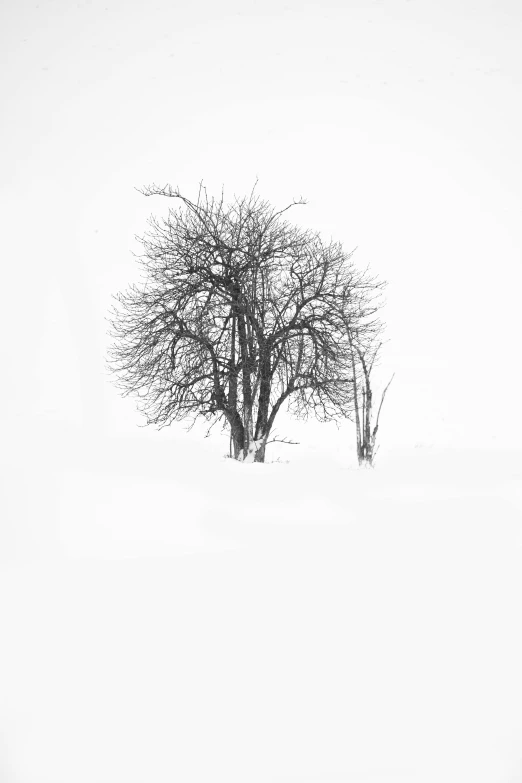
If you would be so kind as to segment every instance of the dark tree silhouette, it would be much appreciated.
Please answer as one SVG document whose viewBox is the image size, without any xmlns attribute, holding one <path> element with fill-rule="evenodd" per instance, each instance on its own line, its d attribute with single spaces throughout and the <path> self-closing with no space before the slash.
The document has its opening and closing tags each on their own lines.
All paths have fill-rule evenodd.
<svg viewBox="0 0 522 783">
<path fill-rule="evenodd" d="M 378 321 L 365 322 L 362 318 L 360 323 L 353 327 L 350 322 L 347 329 L 350 348 L 350 356 L 352 365 L 354 389 L 354 418 L 356 430 L 356 446 L 359 465 L 373 466 L 378 448 L 376 444 L 380 415 L 386 393 L 393 379 L 394 374 L 382 392 L 379 405 L 375 415 L 372 384 L 372 372 L 379 358 L 382 343 L 379 338 L 382 332 L 382 324 Z"/>
<path fill-rule="evenodd" d="M 150 218 L 148 233 L 140 240 L 144 252 L 139 257 L 145 280 L 117 296 L 111 317 L 113 343 L 109 352 L 109 364 L 124 395 L 135 394 L 148 423 L 163 427 L 176 420 L 204 418 L 213 424 L 220 421 L 229 428 L 235 459 L 264 462 L 266 445 L 278 412 L 285 403 L 297 417 L 314 416 L 325 422 L 354 414 L 353 364 L 347 323 L 355 327 L 373 311 L 371 294 L 381 284 L 354 266 L 351 255 L 338 243 L 325 243 L 317 233 L 295 227 L 285 219 L 288 209 L 305 201 L 296 201 L 279 211 L 254 193 L 226 204 L 224 197 L 210 198 L 202 186 L 194 202 L 173 188 L 152 186 L 141 191 L 146 196 L 161 195 L 180 202 L 164 219 Z"/>
</svg>

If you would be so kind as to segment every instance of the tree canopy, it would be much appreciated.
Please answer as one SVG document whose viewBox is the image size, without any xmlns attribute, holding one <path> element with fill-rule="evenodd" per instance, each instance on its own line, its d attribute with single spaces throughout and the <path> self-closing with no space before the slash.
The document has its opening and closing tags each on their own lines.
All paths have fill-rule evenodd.
<svg viewBox="0 0 522 783">
<path fill-rule="evenodd" d="M 276 417 L 284 403 L 298 417 L 314 416 L 323 422 L 351 416 L 354 409 L 354 374 L 350 341 L 368 342 L 379 329 L 377 296 L 383 284 L 353 263 L 353 253 L 344 251 L 340 242 L 325 242 L 317 232 L 302 229 L 288 221 L 288 210 L 305 201 L 295 201 L 279 211 L 254 193 L 227 203 L 223 195 L 213 199 L 202 186 L 196 200 L 191 200 L 174 188 L 153 186 L 140 191 L 148 196 L 161 195 L 177 202 L 165 218 L 150 218 L 148 231 L 140 240 L 143 281 L 117 295 L 110 322 L 113 339 L 108 362 L 124 395 L 135 394 L 149 424 L 164 427 L 175 421 L 202 418 L 212 422 L 220 421 L 229 427 L 236 459 L 264 461 L 266 444 Z"/>
</svg>

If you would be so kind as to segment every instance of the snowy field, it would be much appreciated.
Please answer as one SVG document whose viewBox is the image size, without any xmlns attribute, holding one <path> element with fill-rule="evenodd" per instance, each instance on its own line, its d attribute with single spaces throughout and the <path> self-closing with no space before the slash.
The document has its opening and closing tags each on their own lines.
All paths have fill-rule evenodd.
<svg viewBox="0 0 522 783">
<path fill-rule="evenodd" d="M 10 518 L 2 528 L 0 690 L 0 780 L 12 783 L 308 782 L 327 783 L 512 783 L 522 780 L 522 453 L 421 449 L 383 452 L 375 470 L 357 470 L 347 455 L 287 447 L 283 462 L 245 466 L 222 458 L 223 441 L 178 439 L 162 435 L 112 439 L 97 456 L 63 448 L 50 466 L 35 453 L 23 483 L 12 474 Z"/>
<path fill-rule="evenodd" d="M 522 265 L 522 3 L 513 0 L 300 2 L 124 2 L 120 0 L 5 0 L 0 6 L 2 113 L 0 154 L 2 223 L 2 426 L 0 520 L 0 783 L 522 783 L 522 369 L 520 357 Z M 196 198 L 200 180 L 212 195 L 258 192 L 279 210 L 301 195 L 310 203 L 296 210 L 295 223 L 356 249 L 356 262 L 389 283 L 384 318 L 387 330 L 376 396 L 395 372 L 379 432 L 382 444 L 375 471 L 355 467 L 353 433 L 275 422 L 301 446 L 269 446 L 268 465 L 239 465 L 225 458 L 227 439 L 173 428 L 160 433 L 139 430 L 136 410 L 109 387 L 105 364 L 110 297 L 136 280 L 136 245 L 150 215 L 164 216 L 167 204 L 143 197 L 135 188 L 169 183 Z"/>
</svg>

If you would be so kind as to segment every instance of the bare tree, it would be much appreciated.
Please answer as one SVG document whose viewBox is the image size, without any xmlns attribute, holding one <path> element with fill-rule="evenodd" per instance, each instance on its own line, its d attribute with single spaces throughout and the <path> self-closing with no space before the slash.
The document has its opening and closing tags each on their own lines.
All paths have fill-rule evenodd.
<svg viewBox="0 0 522 783">
<path fill-rule="evenodd" d="M 380 414 L 386 393 L 393 379 L 394 374 L 384 389 L 375 416 L 372 383 L 372 372 L 378 359 L 382 345 L 380 338 L 382 330 L 382 324 L 378 321 L 365 321 L 363 317 L 355 328 L 349 321 L 347 330 L 350 348 L 350 356 L 353 374 L 354 394 L 354 416 L 356 431 L 356 440 L 357 454 L 359 465 L 373 466 L 377 451 L 376 444 Z"/>
<path fill-rule="evenodd" d="M 229 428 L 235 459 L 264 462 L 266 445 L 277 415 L 284 403 L 299 417 L 315 416 L 325 422 L 353 414 L 354 390 L 349 336 L 345 323 L 357 324 L 360 317 L 357 309 L 376 283 L 354 267 L 351 253 L 346 253 L 339 243 L 324 243 L 318 234 L 287 223 L 285 212 L 304 200 L 296 201 L 279 211 L 254 193 L 226 204 L 224 197 L 210 198 L 202 185 L 194 202 L 173 188 L 152 186 L 141 191 L 145 196 L 161 195 L 178 202 L 165 219 L 150 218 L 148 233 L 140 240 L 144 252 L 139 257 L 145 280 L 117 296 L 111 318 L 113 342 L 109 354 L 109 364 L 124 395 L 136 394 L 148 423 L 163 427 L 176 420 L 204 418 L 213 425 L 219 421 Z"/>
</svg>

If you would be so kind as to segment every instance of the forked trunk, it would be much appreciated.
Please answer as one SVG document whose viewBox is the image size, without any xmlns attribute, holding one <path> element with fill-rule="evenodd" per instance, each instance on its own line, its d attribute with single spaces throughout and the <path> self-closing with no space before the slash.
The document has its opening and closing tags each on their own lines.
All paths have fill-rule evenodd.
<svg viewBox="0 0 522 783">
<path fill-rule="evenodd" d="M 267 436 L 255 439 L 251 433 L 249 438 L 243 438 L 240 433 L 231 431 L 230 438 L 230 457 L 245 463 L 264 463 L 265 459 Z"/>
</svg>

